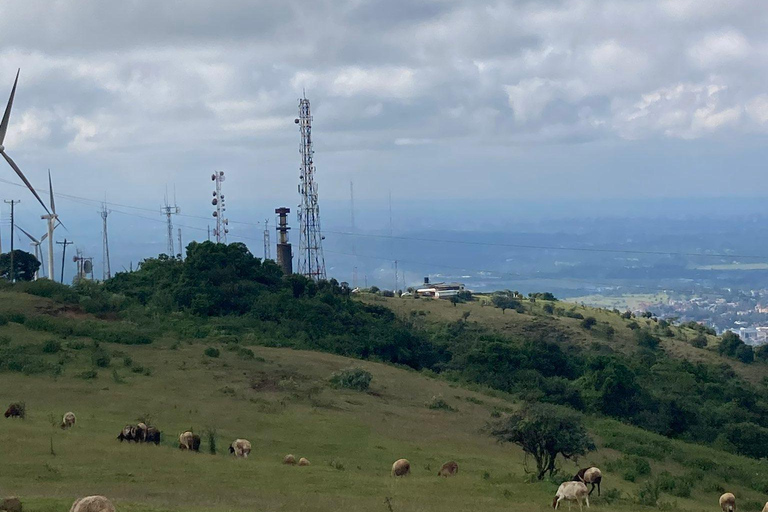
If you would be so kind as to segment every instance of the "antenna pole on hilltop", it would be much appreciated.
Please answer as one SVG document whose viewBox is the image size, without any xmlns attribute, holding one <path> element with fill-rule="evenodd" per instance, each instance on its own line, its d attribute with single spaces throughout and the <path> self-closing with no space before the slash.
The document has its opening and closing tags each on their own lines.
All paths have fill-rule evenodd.
<svg viewBox="0 0 768 512">
<path fill-rule="evenodd" d="M 60 281 L 63 285 L 64 281 L 65 260 L 66 254 L 66 249 L 68 245 L 71 245 L 75 242 L 69 241 L 65 238 L 63 242 L 59 241 L 55 243 L 58 243 L 56 244 L 63 245 L 62 262 L 61 273 L 61 281 Z"/>
<path fill-rule="evenodd" d="M 227 243 L 228 225 L 228 221 L 225 217 L 226 206 L 225 201 L 225 197 L 222 193 L 222 184 L 225 180 L 224 171 L 213 172 L 211 178 L 215 183 L 215 189 L 213 193 L 212 205 L 215 206 L 215 210 L 212 214 L 216 221 L 216 225 L 213 232 L 217 243 Z"/>
<path fill-rule="evenodd" d="M 269 260 L 267 259 L 272 259 L 271 254 L 271 245 L 269 228 L 268 224 L 270 219 L 265 219 L 264 230 L 263 234 L 264 252 L 264 261 Z"/>
<path fill-rule="evenodd" d="M 300 154 L 301 154 L 300 179 L 298 190 L 302 200 L 298 210 L 298 219 L 300 226 L 300 234 L 298 264 L 298 273 L 314 280 L 326 279 L 326 271 L 322 245 L 322 237 L 320 225 L 320 215 L 318 201 L 318 187 L 314 180 L 315 168 L 313 160 L 312 119 L 309 100 L 305 97 L 299 101 L 299 116 L 294 122 L 299 125 L 301 137 Z"/>
<path fill-rule="evenodd" d="M 175 253 L 174 248 L 174 237 L 172 215 L 181 213 L 180 209 L 175 203 L 173 206 L 169 205 L 168 197 L 166 192 L 165 205 L 160 211 L 166 216 L 167 228 L 167 247 L 166 252 L 169 257 L 174 257 Z"/>
<path fill-rule="evenodd" d="M 110 212 L 107 208 L 106 202 L 104 202 L 100 211 L 100 215 L 103 221 L 102 246 L 103 244 L 103 267 L 102 280 L 106 281 L 111 278 L 111 272 L 109 248 L 108 240 L 107 219 Z"/>
<path fill-rule="evenodd" d="M 10 262 L 9 279 L 11 282 L 15 282 L 14 252 L 14 233 L 15 221 L 14 206 L 22 201 L 18 200 L 4 200 L 5 204 L 10 204 L 11 218 L 11 227 L 10 256 Z"/>
<path fill-rule="evenodd" d="M 183 260 L 183 253 L 182 236 L 182 232 L 181 228 L 178 228 L 178 236 L 179 258 Z"/>
</svg>

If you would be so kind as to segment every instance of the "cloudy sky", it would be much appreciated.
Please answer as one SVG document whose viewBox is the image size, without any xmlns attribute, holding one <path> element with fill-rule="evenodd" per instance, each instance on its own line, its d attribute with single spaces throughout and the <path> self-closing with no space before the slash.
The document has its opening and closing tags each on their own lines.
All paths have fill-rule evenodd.
<svg viewBox="0 0 768 512">
<path fill-rule="evenodd" d="M 0 94 L 6 97 L 18 67 L 22 75 L 5 147 L 34 182 L 44 189 L 46 168 L 51 168 L 57 193 L 147 208 L 141 215 L 157 219 L 166 187 L 175 192 L 182 211 L 194 216 L 178 221 L 202 231 L 208 222 L 212 169 L 226 170 L 230 218 L 246 222 L 271 217 L 274 206 L 297 204 L 298 163 L 297 100 L 304 90 L 312 103 L 321 204 L 342 209 L 349 199 L 349 182 L 354 180 L 357 208 L 384 204 L 389 190 L 398 202 L 414 203 L 425 197 L 500 205 L 523 200 L 591 202 L 602 198 L 764 197 L 765 138 L 768 133 L 768 4 L 752 0 L 420 0 L 282 0 L 263 2 L 248 0 L 121 0 L 6 0 L 0 3 Z M 70 215 L 73 234 L 97 251 L 99 225 L 95 205 L 62 197 L 58 207 Z M 3 197 L 22 197 L 21 213 L 30 222 L 39 212 L 28 193 L 3 183 Z M 145 223 L 149 247 L 162 249 L 163 224 L 132 217 L 130 229 Z M 239 231 L 258 239 L 256 228 L 241 224 Z M 14 180 L 8 167 L 0 178 Z"/>
</svg>

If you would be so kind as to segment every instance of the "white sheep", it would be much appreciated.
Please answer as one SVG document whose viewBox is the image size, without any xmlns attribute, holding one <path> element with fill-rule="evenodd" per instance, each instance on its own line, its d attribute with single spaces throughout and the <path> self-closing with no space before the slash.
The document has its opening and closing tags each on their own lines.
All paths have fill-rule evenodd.
<svg viewBox="0 0 768 512">
<path fill-rule="evenodd" d="M 229 449 L 230 453 L 240 458 L 247 458 L 251 451 L 251 444 L 248 440 L 242 439 L 236 439 L 231 445 Z"/>
<path fill-rule="evenodd" d="M 593 492 L 596 485 L 598 490 L 598 497 L 600 494 L 600 486 L 602 478 L 602 474 L 599 468 L 595 467 L 587 467 L 579 470 L 577 474 L 574 476 L 573 480 L 582 482 L 586 484 L 591 484 L 589 495 Z"/>
<path fill-rule="evenodd" d="M 585 501 L 588 508 L 589 508 L 588 492 L 586 485 L 582 482 L 572 481 L 568 481 L 562 483 L 559 487 L 552 503 L 553 509 L 558 509 L 560 501 L 567 500 L 569 503 L 569 510 L 570 508 L 570 501 L 577 501 L 581 511 L 583 508 L 582 501 Z"/>
<path fill-rule="evenodd" d="M 730 493 L 723 493 L 719 499 L 719 503 L 721 508 L 723 512 L 735 512 L 736 508 L 735 503 L 735 498 L 734 494 Z"/>
<path fill-rule="evenodd" d="M 395 477 L 405 476 L 409 474 L 411 469 L 409 461 L 406 459 L 399 459 L 394 462 L 391 471 L 391 475 Z"/>
<path fill-rule="evenodd" d="M 66 429 L 70 428 L 74 426 L 76 422 L 76 417 L 74 413 L 72 412 L 67 412 L 63 417 L 62 421 L 61 426 L 62 429 Z"/>
<path fill-rule="evenodd" d="M 110 501 L 110 500 L 103 496 L 89 496 L 76 500 L 73 504 L 69 512 L 115 512 L 115 507 Z"/>
<path fill-rule="evenodd" d="M 768 503 L 767 501 L 763 509 L 762 508 L 762 512 L 768 512 Z"/>
</svg>

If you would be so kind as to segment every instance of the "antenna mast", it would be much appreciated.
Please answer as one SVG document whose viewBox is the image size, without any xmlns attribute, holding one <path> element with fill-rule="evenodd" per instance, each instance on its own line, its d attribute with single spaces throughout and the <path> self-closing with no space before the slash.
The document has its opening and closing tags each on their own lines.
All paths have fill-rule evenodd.
<svg viewBox="0 0 768 512">
<path fill-rule="evenodd" d="M 102 203 L 102 208 L 100 212 L 103 222 L 103 261 L 103 271 L 102 280 L 107 280 L 111 278 L 111 273 L 107 226 L 107 218 L 110 212 L 107 208 L 106 202 Z"/>
<path fill-rule="evenodd" d="M 168 203 L 168 198 L 166 192 L 165 205 L 161 210 L 164 215 L 166 215 L 167 227 L 167 247 L 166 252 L 169 257 L 174 257 L 176 253 L 174 249 L 174 232 L 173 228 L 172 215 L 181 213 L 180 209 L 175 203 L 172 207 Z"/>
<path fill-rule="evenodd" d="M 217 243 L 227 243 L 228 224 L 228 220 L 224 217 L 226 209 L 225 204 L 225 197 L 222 193 L 221 188 L 225 178 L 223 171 L 213 172 L 211 178 L 215 183 L 215 190 L 213 193 L 212 203 L 216 208 L 212 214 L 216 221 L 216 226 L 213 232 Z"/>
<path fill-rule="evenodd" d="M 270 219 L 266 219 L 264 226 L 265 226 L 263 234 L 264 252 L 264 261 L 269 260 L 267 259 L 272 259 L 271 254 L 271 245 L 269 228 L 268 224 Z"/>
<path fill-rule="evenodd" d="M 315 167 L 313 161 L 313 149 L 310 104 L 309 100 L 305 97 L 299 100 L 299 118 L 295 119 L 295 123 L 299 125 L 301 136 L 300 152 L 302 159 L 300 181 L 298 188 L 302 201 L 298 209 L 298 219 L 300 226 L 300 234 L 298 264 L 299 273 L 313 280 L 326 279 L 326 272 L 322 244 L 318 198 L 318 187 L 314 180 Z"/>
</svg>

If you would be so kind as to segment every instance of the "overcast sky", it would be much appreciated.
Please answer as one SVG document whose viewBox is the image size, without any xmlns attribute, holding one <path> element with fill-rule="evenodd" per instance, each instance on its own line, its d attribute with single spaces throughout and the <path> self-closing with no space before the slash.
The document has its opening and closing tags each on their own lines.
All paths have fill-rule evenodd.
<svg viewBox="0 0 768 512">
<path fill-rule="evenodd" d="M 390 189 L 396 201 L 411 203 L 427 197 L 502 205 L 511 200 L 590 201 L 603 197 L 764 197 L 768 100 L 768 3 L 751 0 L 598 0 L 548 1 L 278 0 L 161 1 L 153 0 L 5 0 L 0 3 L 0 93 L 5 101 L 17 68 L 22 70 L 6 148 L 34 183 L 45 189 L 45 169 L 52 168 L 56 192 L 159 209 L 167 185 L 185 212 L 208 217 L 212 169 L 224 169 L 231 218 L 246 221 L 273 217 L 274 206 L 297 204 L 299 133 L 293 121 L 303 89 L 312 103 L 320 202 L 341 207 L 349 200 L 349 181 L 354 181 L 358 209 L 384 204 Z M 82 240 L 88 217 L 98 249 L 98 218 L 95 207 L 61 199 L 59 205 Z M 40 213 L 29 193 L 3 184 L 4 196 L 22 197 L 21 213 L 31 219 Z M 162 223 L 146 221 L 154 240 L 162 250 Z M 203 230 L 206 220 L 186 217 L 182 222 Z M 15 180 L 7 165 L 0 178 Z"/>
</svg>

